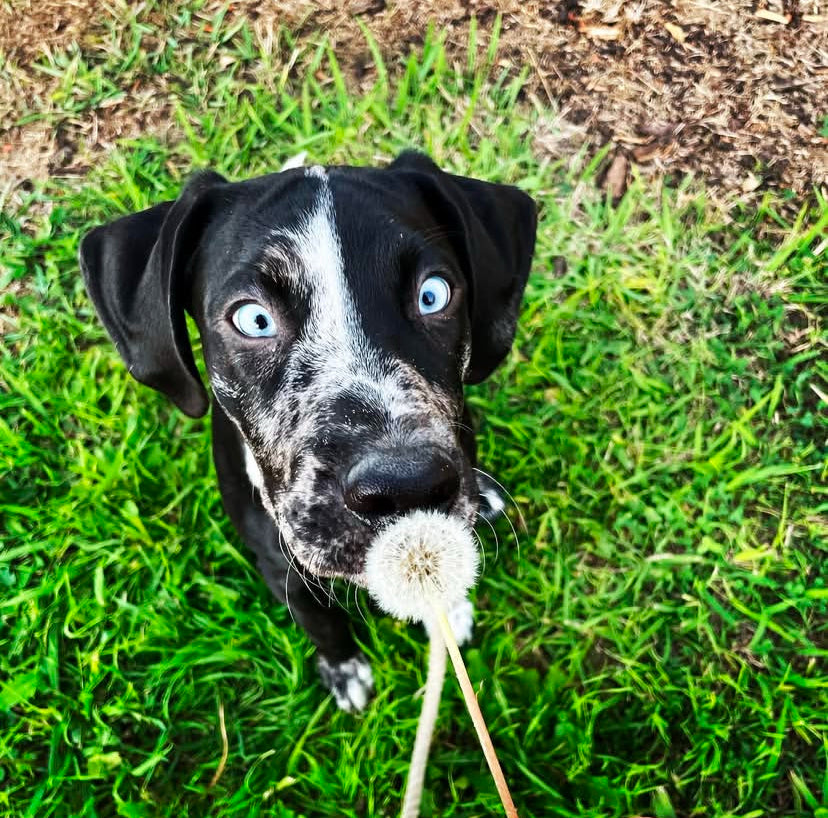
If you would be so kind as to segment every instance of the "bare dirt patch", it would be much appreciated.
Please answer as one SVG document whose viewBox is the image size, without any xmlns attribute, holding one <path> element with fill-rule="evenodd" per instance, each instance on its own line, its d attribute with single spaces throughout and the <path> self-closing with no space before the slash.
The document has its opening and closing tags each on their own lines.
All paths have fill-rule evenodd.
<svg viewBox="0 0 828 818">
<path fill-rule="evenodd" d="M 284 25 L 306 37 L 324 29 L 356 86 L 373 80 L 373 65 L 360 22 L 368 28 L 393 67 L 395 58 L 422 43 L 429 23 L 444 34 L 450 57 L 465 62 L 471 18 L 478 20 L 480 45 L 488 43 L 498 13 L 503 15 L 498 64 L 515 72 L 528 68 L 527 103 L 550 107 L 536 134 L 536 149 L 557 154 L 584 140 L 593 145 L 613 144 L 615 163 L 608 183 L 614 192 L 623 189 L 624 176 L 635 166 L 657 173 L 697 173 L 713 185 L 743 195 L 767 189 L 789 189 L 802 196 L 828 183 L 828 0 L 626 0 L 383 0 L 266 1 L 236 0 L 229 7 L 230 18 L 246 18 L 261 31 Z M 35 60 L 68 48 L 91 49 L 119 12 L 90 0 L 23 0 L 0 0 L 0 52 L 7 60 L 0 68 L 0 174 L 4 187 L 58 172 L 80 172 L 119 137 L 168 130 L 172 94 L 163 77 L 149 76 L 121 102 L 66 121 L 15 125 L 30 110 L 48 111 L 54 77 L 30 69 Z M 208 0 L 183 32 L 173 4 L 136 12 L 172 36 L 189 36 L 223 6 L 215 0 Z"/>
<path fill-rule="evenodd" d="M 7 59 L 22 65 L 30 63 L 47 51 L 55 52 L 66 48 L 73 43 L 82 42 L 84 36 L 95 31 L 96 22 L 104 13 L 98 0 L 0 0 L 0 48 Z"/>
<path fill-rule="evenodd" d="M 495 0 L 448 0 L 431 3 L 386 3 L 355 0 L 322 4 L 304 25 L 323 28 L 357 67 L 365 52 L 355 18 L 361 18 L 388 54 L 421 41 L 426 18 L 445 33 L 452 52 L 464 58 L 471 17 L 479 20 L 481 38 L 485 43 L 497 13 L 504 15 L 498 60 L 502 66 L 530 67 L 529 91 L 559 111 L 559 117 L 601 145 L 611 140 L 632 163 L 674 173 L 698 172 L 713 184 L 746 193 L 764 187 L 789 188 L 801 194 L 828 181 L 828 0 L 677 0 L 669 4 L 655 0 Z"/>
</svg>

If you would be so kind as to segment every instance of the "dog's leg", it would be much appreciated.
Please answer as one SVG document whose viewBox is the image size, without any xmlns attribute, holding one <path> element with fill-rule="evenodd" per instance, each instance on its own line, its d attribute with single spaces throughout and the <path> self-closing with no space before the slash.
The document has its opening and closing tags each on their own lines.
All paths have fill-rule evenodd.
<svg viewBox="0 0 828 818">
<path fill-rule="evenodd" d="M 324 590 L 314 587 L 315 579 L 287 557 L 280 544 L 278 528 L 268 515 L 261 502 L 258 489 L 254 488 L 246 473 L 242 442 L 238 432 L 215 401 L 213 407 L 213 453 L 224 506 L 240 536 L 257 558 L 257 565 L 269 588 L 278 599 L 287 605 L 296 623 L 304 629 L 317 649 L 319 671 L 323 682 L 334 694 L 340 709 L 357 712 L 365 707 L 374 688 L 370 665 L 355 643 L 346 612 L 328 598 Z"/>
</svg>

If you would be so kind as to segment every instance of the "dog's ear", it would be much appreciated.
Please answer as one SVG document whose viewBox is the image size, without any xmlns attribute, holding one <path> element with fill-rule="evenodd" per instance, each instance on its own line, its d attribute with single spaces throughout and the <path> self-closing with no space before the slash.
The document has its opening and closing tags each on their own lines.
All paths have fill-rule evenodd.
<svg viewBox="0 0 828 818">
<path fill-rule="evenodd" d="M 186 326 L 185 308 L 189 300 L 189 263 L 196 250 L 208 217 L 210 188 L 227 180 L 213 172 L 201 172 L 189 181 L 176 201 L 163 203 L 93 230 L 82 239 L 79 252 L 80 264 L 87 289 L 104 325 L 133 376 L 139 381 L 164 393 L 190 417 L 201 417 L 208 408 L 207 395 L 196 368 Z"/>
<path fill-rule="evenodd" d="M 464 266 L 470 292 L 470 316 L 472 328 L 471 357 L 465 377 L 466 383 L 477 383 L 489 376 L 506 355 L 514 339 L 522 295 L 527 281 L 534 249 L 537 217 L 535 201 L 516 187 L 490 183 L 444 173 L 430 158 L 415 152 L 404 152 L 388 168 L 409 175 L 415 180 L 432 215 L 449 229 L 449 235 Z"/>
</svg>

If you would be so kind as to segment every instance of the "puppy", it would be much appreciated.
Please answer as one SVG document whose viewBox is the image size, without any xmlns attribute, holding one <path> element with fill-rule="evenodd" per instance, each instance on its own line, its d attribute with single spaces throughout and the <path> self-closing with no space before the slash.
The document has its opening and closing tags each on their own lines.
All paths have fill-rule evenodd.
<svg viewBox="0 0 828 818">
<path fill-rule="evenodd" d="M 185 319 L 188 311 L 199 329 L 213 400 L 213 454 L 224 507 L 275 596 L 285 603 L 316 646 L 320 676 L 343 709 L 358 710 L 365 706 L 373 686 L 370 667 L 353 640 L 345 612 L 311 589 L 320 578 L 341 577 L 361 585 L 366 551 L 376 533 L 398 516 L 419 508 L 440 509 L 471 523 L 504 507 L 495 486 L 475 470 L 475 442 L 463 396 L 463 385 L 481 382 L 503 360 L 512 342 L 534 248 L 536 217 L 534 201 L 516 188 L 448 175 L 422 154 L 406 152 L 386 168 L 300 167 L 234 184 L 209 171 L 190 179 L 177 199 L 92 230 L 81 242 L 80 263 L 88 291 L 103 323 L 135 379 L 167 395 L 187 416 L 200 417 L 208 410 L 208 396 L 195 365 Z"/>
</svg>

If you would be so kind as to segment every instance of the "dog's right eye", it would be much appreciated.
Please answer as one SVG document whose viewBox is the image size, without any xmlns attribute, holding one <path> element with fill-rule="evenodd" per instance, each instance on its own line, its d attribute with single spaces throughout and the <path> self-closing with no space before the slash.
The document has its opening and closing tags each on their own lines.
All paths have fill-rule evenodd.
<svg viewBox="0 0 828 818">
<path fill-rule="evenodd" d="M 269 312 L 263 307 L 256 303 L 246 303 L 236 309 L 232 316 L 232 321 L 237 330 L 246 336 L 258 338 L 263 337 L 271 337 L 276 335 L 276 324 Z"/>
</svg>

